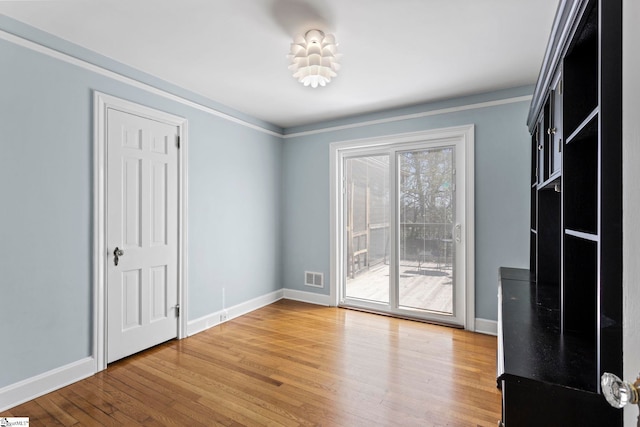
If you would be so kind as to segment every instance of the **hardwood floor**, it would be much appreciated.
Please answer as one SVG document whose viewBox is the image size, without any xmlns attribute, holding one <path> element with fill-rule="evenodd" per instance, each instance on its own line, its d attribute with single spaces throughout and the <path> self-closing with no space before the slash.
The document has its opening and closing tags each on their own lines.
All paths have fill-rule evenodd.
<svg viewBox="0 0 640 427">
<path fill-rule="evenodd" d="M 99 374 L 11 409 L 0 416 L 29 416 L 31 426 L 73 425 L 226 426 L 256 425 L 285 426 L 495 426 L 500 416 L 500 392 L 496 389 L 495 360 L 496 338 L 449 328 L 354 311 L 282 300 L 273 304 L 181 341 L 172 341 L 115 363 Z"/>
</svg>

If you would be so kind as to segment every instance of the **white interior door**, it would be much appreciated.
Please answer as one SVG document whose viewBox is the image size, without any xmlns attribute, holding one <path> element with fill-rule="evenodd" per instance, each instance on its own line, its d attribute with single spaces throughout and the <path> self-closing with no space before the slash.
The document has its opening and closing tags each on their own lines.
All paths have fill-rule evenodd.
<svg viewBox="0 0 640 427">
<path fill-rule="evenodd" d="M 179 127 L 109 108 L 107 112 L 107 169 L 106 173 L 107 193 L 106 245 L 107 249 L 107 364 L 114 361 L 176 337 L 178 332 L 178 167 L 177 142 Z"/>
</svg>

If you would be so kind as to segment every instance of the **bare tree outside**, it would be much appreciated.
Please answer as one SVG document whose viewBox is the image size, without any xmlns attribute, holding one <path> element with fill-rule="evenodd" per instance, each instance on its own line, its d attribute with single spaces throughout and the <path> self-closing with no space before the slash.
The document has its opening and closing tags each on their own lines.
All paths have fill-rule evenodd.
<svg viewBox="0 0 640 427">
<path fill-rule="evenodd" d="M 400 217 L 401 260 L 423 263 L 443 256 L 446 244 L 451 241 L 454 214 L 453 191 L 453 148 L 440 148 L 438 149 L 405 152 L 400 154 Z"/>
</svg>

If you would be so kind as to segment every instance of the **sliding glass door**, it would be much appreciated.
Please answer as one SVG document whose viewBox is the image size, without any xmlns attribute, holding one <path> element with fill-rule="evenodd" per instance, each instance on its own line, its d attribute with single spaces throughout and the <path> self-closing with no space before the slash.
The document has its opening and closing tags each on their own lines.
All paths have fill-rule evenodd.
<svg viewBox="0 0 640 427">
<path fill-rule="evenodd" d="M 345 298 L 389 305 L 390 299 L 389 275 L 390 255 L 390 202 L 389 179 L 389 155 L 375 155 L 345 159 L 346 205 L 345 228 L 346 248 L 344 288 Z"/>
<path fill-rule="evenodd" d="M 391 144 L 380 147 L 345 150 L 341 157 L 340 180 L 342 184 L 340 227 L 342 263 L 339 301 L 340 305 L 457 325 L 464 325 L 464 269 L 464 257 L 462 233 L 464 213 L 464 173 L 458 173 L 459 162 L 464 164 L 464 146 L 461 141 L 448 139 L 407 144 Z"/>
<path fill-rule="evenodd" d="M 453 245 L 453 234 L 455 213 L 454 180 L 454 147 L 439 147 L 435 148 L 402 152 L 398 153 L 399 171 L 399 250 L 398 307 L 409 310 L 424 311 L 452 315 L 454 298 L 453 286 L 454 280 L 455 245 Z"/>
</svg>

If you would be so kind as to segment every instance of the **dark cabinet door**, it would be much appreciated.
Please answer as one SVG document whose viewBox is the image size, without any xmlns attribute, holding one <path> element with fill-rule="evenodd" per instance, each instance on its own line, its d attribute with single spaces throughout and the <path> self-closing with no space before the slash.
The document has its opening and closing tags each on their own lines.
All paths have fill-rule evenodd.
<svg viewBox="0 0 640 427">
<path fill-rule="evenodd" d="M 538 162 L 538 184 L 542 184 L 545 180 L 548 175 L 548 172 L 545 167 L 546 162 L 545 159 L 545 151 L 544 147 L 545 143 L 546 130 L 544 126 L 544 120 L 545 119 L 541 118 L 536 129 L 537 150 Z"/>
<path fill-rule="evenodd" d="M 502 422 L 505 427 L 574 427 L 593 427 L 616 426 L 622 425 L 622 411 L 615 409 L 608 405 L 604 398 L 598 394 L 523 378 L 512 377 L 502 383 L 503 391 L 503 405 Z"/>
<path fill-rule="evenodd" d="M 551 91 L 551 115 L 550 126 L 547 130 L 549 141 L 550 152 L 548 152 L 550 164 L 550 174 L 553 175 L 561 170 L 562 159 L 563 129 L 562 123 L 563 107 L 562 80 L 561 74 L 556 80 Z"/>
</svg>

